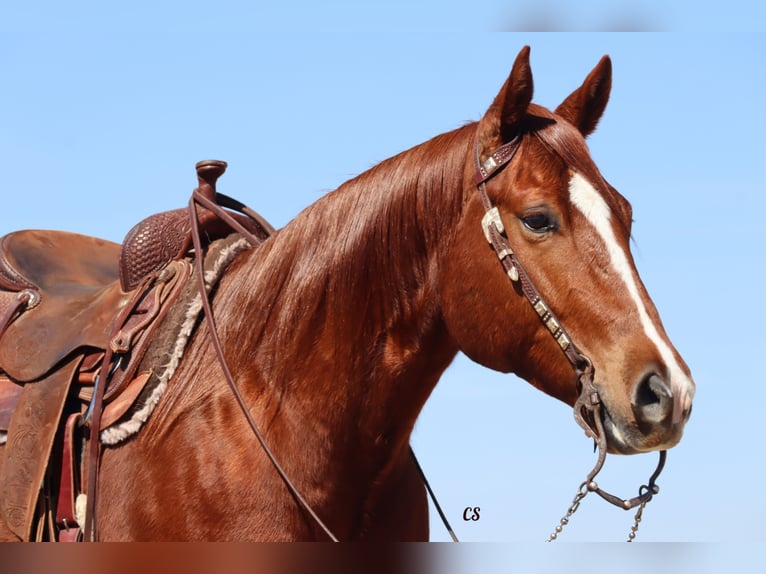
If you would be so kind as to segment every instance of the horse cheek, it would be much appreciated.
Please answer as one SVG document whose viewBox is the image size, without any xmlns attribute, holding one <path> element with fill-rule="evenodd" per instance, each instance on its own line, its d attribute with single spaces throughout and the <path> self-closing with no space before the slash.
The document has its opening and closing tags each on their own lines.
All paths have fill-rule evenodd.
<svg viewBox="0 0 766 574">
<path fill-rule="evenodd" d="M 512 318 L 514 314 L 512 293 L 507 279 L 503 273 L 502 268 L 484 240 L 479 227 L 478 234 L 471 232 L 473 226 L 466 225 L 464 220 L 459 225 L 453 242 L 440 264 L 440 303 L 447 329 L 463 353 L 476 362 L 494 370 L 509 372 L 513 370 L 515 344 L 511 341 L 513 331 Z"/>
</svg>

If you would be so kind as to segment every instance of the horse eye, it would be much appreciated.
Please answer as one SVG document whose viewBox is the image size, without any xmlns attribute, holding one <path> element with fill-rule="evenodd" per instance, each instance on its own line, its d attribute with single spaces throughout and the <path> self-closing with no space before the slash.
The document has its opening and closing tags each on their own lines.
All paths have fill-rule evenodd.
<svg viewBox="0 0 766 574">
<path fill-rule="evenodd" d="M 547 214 L 543 213 L 533 213 L 522 217 L 522 221 L 525 226 L 528 229 L 534 232 L 541 233 L 553 230 L 555 229 L 555 224 Z"/>
</svg>

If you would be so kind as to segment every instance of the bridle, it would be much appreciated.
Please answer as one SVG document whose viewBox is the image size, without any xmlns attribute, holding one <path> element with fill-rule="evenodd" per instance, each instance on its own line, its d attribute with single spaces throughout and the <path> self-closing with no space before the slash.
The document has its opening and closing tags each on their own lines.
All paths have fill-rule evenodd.
<svg viewBox="0 0 766 574">
<path fill-rule="evenodd" d="M 567 512 L 548 539 L 549 543 L 556 539 L 588 493 L 594 492 L 610 503 L 626 510 L 639 507 L 627 542 L 634 540 L 646 504 L 660 491 L 656 481 L 664 466 L 667 454 L 665 450 L 660 451 L 658 464 L 648 483 L 640 487 L 638 496 L 628 499 L 622 499 L 601 489 L 594 479 L 603 467 L 607 452 L 607 442 L 602 419 L 602 403 L 594 381 L 595 370 L 590 359 L 577 347 L 551 308 L 542 297 L 511 247 L 505 232 L 505 226 L 499 211 L 492 203 L 487 192 L 487 182 L 504 169 L 514 157 L 520 145 L 522 135 L 518 136 L 498 148 L 482 162 L 478 143 L 475 149 L 475 181 L 485 212 L 481 222 L 485 237 L 495 252 L 508 277 L 530 304 L 561 349 L 573 368 L 579 393 L 573 407 L 575 420 L 594 441 L 599 453 L 596 464 L 581 484 Z"/>
</svg>

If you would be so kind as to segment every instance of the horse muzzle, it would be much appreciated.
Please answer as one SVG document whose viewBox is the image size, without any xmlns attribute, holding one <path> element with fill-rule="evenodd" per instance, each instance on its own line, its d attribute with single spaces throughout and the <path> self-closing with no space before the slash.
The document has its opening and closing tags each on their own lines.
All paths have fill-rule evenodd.
<svg viewBox="0 0 766 574">
<path fill-rule="evenodd" d="M 624 409 L 612 408 L 605 402 L 602 414 L 609 452 L 620 454 L 633 454 L 658 450 L 666 450 L 678 444 L 682 436 L 684 427 L 691 414 L 693 390 L 672 385 L 657 373 L 650 373 L 642 378 L 635 386 L 631 395 L 630 408 L 626 415 L 621 414 Z"/>
</svg>

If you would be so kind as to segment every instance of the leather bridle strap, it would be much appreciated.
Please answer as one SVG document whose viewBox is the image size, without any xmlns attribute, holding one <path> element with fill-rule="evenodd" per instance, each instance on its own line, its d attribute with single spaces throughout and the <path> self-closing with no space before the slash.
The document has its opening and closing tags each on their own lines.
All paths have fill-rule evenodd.
<svg viewBox="0 0 766 574">
<path fill-rule="evenodd" d="M 576 346 L 550 307 L 541 296 L 511 247 L 505 234 L 505 228 L 497 206 L 493 205 L 486 191 L 486 183 L 504 168 L 511 161 L 519 147 L 520 135 L 498 148 L 484 162 L 480 160 L 478 145 L 476 151 L 476 183 L 485 211 L 482 221 L 482 227 L 487 241 L 493 248 L 511 281 L 519 286 L 521 292 L 538 315 L 544 325 L 553 337 L 578 375 L 578 379 L 588 371 L 593 372 L 592 362 Z"/>
</svg>

